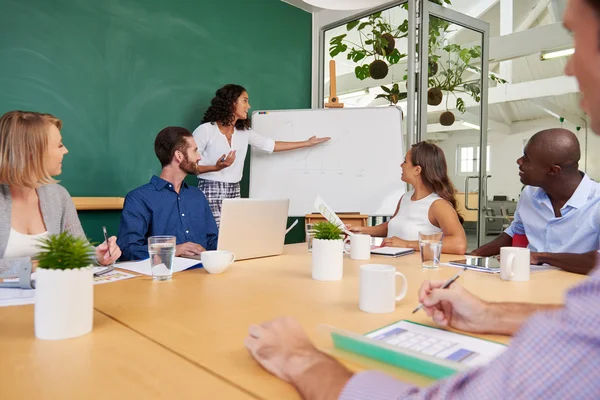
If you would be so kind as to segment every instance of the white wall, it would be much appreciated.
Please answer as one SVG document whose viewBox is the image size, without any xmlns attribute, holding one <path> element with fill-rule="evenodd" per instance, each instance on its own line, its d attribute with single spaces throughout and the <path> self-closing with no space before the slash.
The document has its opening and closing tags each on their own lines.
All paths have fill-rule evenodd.
<svg viewBox="0 0 600 400">
<path fill-rule="evenodd" d="M 491 158 L 490 173 L 492 177 L 488 179 L 488 195 L 490 199 L 495 195 L 506 195 L 510 198 L 518 199 L 522 185 L 519 179 L 516 161 L 522 154 L 524 140 L 528 139 L 540 130 L 561 126 L 556 123 L 548 125 L 546 120 L 541 120 L 538 125 L 525 126 L 520 132 L 508 135 L 492 132 L 488 133 L 488 141 L 491 147 Z M 450 176 L 458 191 L 464 191 L 464 183 L 465 177 L 457 175 L 456 166 L 457 146 L 464 144 L 478 144 L 478 138 L 475 131 L 460 131 L 450 134 L 448 139 L 435 143 L 443 149 L 447 160 Z M 588 154 L 592 155 L 588 159 L 588 173 L 593 179 L 600 180 L 600 157 L 594 157 L 594 149 L 600 149 L 600 137 L 595 135 L 590 130 L 588 140 Z M 584 155 L 585 135 L 584 128 L 577 134 L 582 148 L 582 158 L 579 169 L 584 170 Z M 477 189 L 476 180 L 470 180 L 469 185 L 470 192 Z M 575 126 L 566 123 L 562 126 L 576 133 Z"/>
</svg>

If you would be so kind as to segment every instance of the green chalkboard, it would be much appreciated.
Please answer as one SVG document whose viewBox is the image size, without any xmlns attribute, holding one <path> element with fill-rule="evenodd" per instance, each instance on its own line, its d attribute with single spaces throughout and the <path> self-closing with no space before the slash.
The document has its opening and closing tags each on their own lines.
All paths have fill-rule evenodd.
<svg viewBox="0 0 600 400">
<path fill-rule="evenodd" d="M 59 178 L 73 196 L 123 196 L 130 190 L 146 182 L 161 169 L 152 149 L 155 136 L 166 125 L 179 125 L 193 130 L 199 123 L 216 89 L 227 83 L 239 83 L 248 89 L 252 107 L 258 109 L 294 109 L 310 107 L 311 70 L 311 15 L 279 0 L 2 0 L 0 6 L 0 113 L 15 109 L 49 112 L 63 120 L 63 140 L 70 152 L 63 161 L 63 173 Z M 80 213 L 84 227 L 95 226 L 102 220 L 102 213 Z M 241 187 L 247 195 L 247 170 Z M 105 214 L 114 220 L 115 212 Z M 88 232 L 89 236 L 96 238 L 96 232 Z"/>
<path fill-rule="evenodd" d="M 309 108 L 311 80 L 311 15 L 278 0 L 151 0 L 1 0 L 0 8 L 0 112 L 16 109 L 49 112 L 62 119 L 64 142 L 70 152 L 64 160 L 61 180 L 72 196 L 123 196 L 130 190 L 148 181 L 161 168 L 153 152 L 153 140 L 164 126 L 179 125 L 192 129 L 198 125 L 216 89 L 226 83 L 239 83 L 249 90 L 251 106 L 263 109 Z"/>
</svg>

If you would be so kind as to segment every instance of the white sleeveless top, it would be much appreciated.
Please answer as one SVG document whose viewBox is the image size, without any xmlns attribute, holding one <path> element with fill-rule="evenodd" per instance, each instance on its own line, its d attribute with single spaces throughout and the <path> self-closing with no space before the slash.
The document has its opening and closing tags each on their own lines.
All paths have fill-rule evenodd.
<svg viewBox="0 0 600 400">
<path fill-rule="evenodd" d="M 35 255 L 39 252 L 39 239 L 47 238 L 49 234 L 47 231 L 43 233 L 34 235 L 29 235 L 18 232 L 11 227 L 9 236 L 5 252 L 3 258 L 31 257 Z"/>
<path fill-rule="evenodd" d="M 388 237 L 396 237 L 410 241 L 418 240 L 418 231 L 428 231 L 441 232 L 441 229 L 431 224 L 429 220 L 428 214 L 430 207 L 436 200 L 441 199 L 436 193 L 432 193 L 428 196 L 420 200 L 412 201 L 411 198 L 414 193 L 414 189 L 403 195 L 398 213 L 395 217 L 390 220 L 388 224 Z"/>
</svg>

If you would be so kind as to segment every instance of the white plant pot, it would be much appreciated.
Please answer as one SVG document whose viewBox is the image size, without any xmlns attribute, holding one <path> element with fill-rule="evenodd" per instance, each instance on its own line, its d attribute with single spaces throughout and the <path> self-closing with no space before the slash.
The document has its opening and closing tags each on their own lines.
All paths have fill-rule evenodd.
<svg viewBox="0 0 600 400">
<path fill-rule="evenodd" d="M 331 240 L 313 239 L 312 250 L 312 278 L 316 280 L 327 281 L 337 281 L 342 279 L 343 275 L 343 260 L 344 248 L 342 240 Z"/>
<path fill-rule="evenodd" d="M 51 340 L 68 339 L 89 333 L 93 326 L 93 276 L 92 267 L 87 268 L 59 270 L 40 268 L 36 269 L 35 333 L 37 339 Z"/>
</svg>

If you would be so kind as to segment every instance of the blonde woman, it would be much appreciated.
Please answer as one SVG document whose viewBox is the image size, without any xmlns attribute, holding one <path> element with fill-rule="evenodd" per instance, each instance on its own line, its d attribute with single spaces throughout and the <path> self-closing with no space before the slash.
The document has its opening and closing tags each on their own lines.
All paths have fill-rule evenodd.
<svg viewBox="0 0 600 400">
<path fill-rule="evenodd" d="M 78 237 L 85 237 L 72 200 L 66 189 L 58 184 L 52 177 L 62 173 L 62 159 L 68 152 L 62 141 L 61 132 L 62 122 L 52 115 L 33 112 L 11 111 L 0 117 L 0 278 L 9 278 L 18 276 L 20 267 L 28 263 L 38 250 L 37 241 L 42 238 L 67 231 Z M 96 261 L 101 265 L 110 265 L 120 257 L 121 252 L 116 243 L 116 236 L 95 248 Z"/>
</svg>

